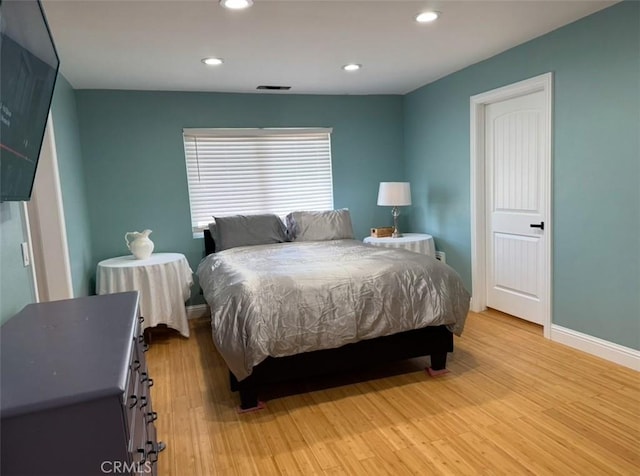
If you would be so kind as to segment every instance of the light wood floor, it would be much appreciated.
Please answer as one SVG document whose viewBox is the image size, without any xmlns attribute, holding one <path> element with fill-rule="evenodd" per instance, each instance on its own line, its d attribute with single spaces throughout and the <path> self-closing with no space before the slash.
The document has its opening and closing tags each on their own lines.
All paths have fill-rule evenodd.
<svg viewBox="0 0 640 476">
<path fill-rule="evenodd" d="M 378 475 L 497 474 L 640 474 L 640 378 L 638 373 L 544 339 L 539 327 L 494 312 L 480 315 L 471 313 L 462 337 L 456 339 L 455 352 L 449 356 L 449 375 L 432 379 L 423 372 L 429 358 L 415 359 L 365 373 L 269 389 L 267 409 L 253 414 L 236 415 L 237 395 L 229 392 L 226 367 L 212 343 L 208 320 L 192 321 L 192 336 L 188 340 L 173 334 L 154 335 L 147 361 L 155 382 L 152 395 L 154 408 L 158 413 L 158 435 L 168 445 L 159 462 L 159 475 L 190 476 L 223 474 L 248 475 L 288 474 L 293 475 L 332 474 Z"/>
</svg>

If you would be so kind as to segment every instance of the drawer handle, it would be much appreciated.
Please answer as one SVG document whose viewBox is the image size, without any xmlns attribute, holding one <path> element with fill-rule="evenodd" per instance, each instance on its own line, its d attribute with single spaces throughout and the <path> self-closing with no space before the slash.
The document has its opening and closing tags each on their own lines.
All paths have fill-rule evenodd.
<svg viewBox="0 0 640 476">
<path fill-rule="evenodd" d="M 166 445 L 162 442 L 157 442 L 147 441 L 147 445 L 151 445 L 152 449 L 153 450 L 149 451 L 149 456 L 154 455 L 154 458 L 149 460 L 152 464 L 157 462 L 158 460 L 158 456 L 159 452 L 162 452 L 166 447 Z"/>
<path fill-rule="evenodd" d="M 144 343 L 142 348 L 143 350 L 143 352 L 147 352 L 149 348 L 149 345 L 146 343 Z"/>
<path fill-rule="evenodd" d="M 143 409 L 148 403 L 147 397 L 145 396 L 141 396 L 140 401 L 140 409 Z"/>
<path fill-rule="evenodd" d="M 133 403 L 129 404 L 129 407 L 130 409 L 135 407 L 137 403 L 138 399 L 139 398 L 135 395 L 130 395 L 128 398 L 133 400 Z"/>
<path fill-rule="evenodd" d="M 152 440 L 147 440 L 146 445 L 150 447 L 150 449 L 148 452 L 148 454 L 150 458 L 150 462 L 152 463 L 156 463 L 158 459 L 158 455 L 157 448 L 155 442 L 151 441 Z M 155 459 L 153 457 L 154 455 Z"/>
<path fill-rule="evenodd" d="M 147 372 L 142 372 L 141 374 L 141 378 L 140 382 L 143 383 L 147 382 L 148 387 L 152 387 L 154 383 L 152 378 L 149 378 Z"/>
<path fill-rule="evenodd" d="M 144 335 L 142 334 L 141 333 L 138 337 L 138 343 L 143 343 L 144 341 Z"/>
<path fill-rule="evenodd" d="M 158 453 L 155 447 L 151 441 L 148 441 L 147 444 L 152 445 L 152 448 L 155 448 L 149 451 L 149 460 L 152 464 L 157 463 L 158 459 Z"/>
<path fill-rule="evenodd" d="M 133 364 L 133 370 L 136 371 L 141 367 L 141 363 L 140 361 L 136 359 Z"/>
<path fill-rule="evenodd" d="M 139 448 L 138 447 L 137 452 L 142 454 L 142 458 L 140 462 L 138 463 L 141 465 L 145 463 L 147 458 L 147 455 L 146 448 Z M 156 459 L 157 461 L 157 456 Z"/>
<path fill-rule="evenodd" d="M 145 318 L 143 316 L 139 316 L 139 318 L 138 319 L 140 324 L 142 324 L 144 322 Z"/>
<path fill-rule="evenodd" d="M 157 412 L 147 412 L 147 423 L 151 423 L 157 420 L 158 416 L 157 417 Z"/>
</svg>

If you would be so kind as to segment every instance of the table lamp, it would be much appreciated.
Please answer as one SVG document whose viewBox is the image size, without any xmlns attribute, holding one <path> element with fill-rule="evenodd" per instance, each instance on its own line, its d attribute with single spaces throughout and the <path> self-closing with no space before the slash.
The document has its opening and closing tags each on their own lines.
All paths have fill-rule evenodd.
<svg viewBox="0 0 640 476">
<path fill-rule="evenodd" d="M 377 204 L 379 206 L 392 206 L 392 213 L 394 220 L 394 229 L 392 234 L 392 238 L 397 238 L 402 236 L 399 231 L 397 221 L 400 213 L 398 207 L 411 205 L 410 182 L 380 182 Z"/>
</svg>

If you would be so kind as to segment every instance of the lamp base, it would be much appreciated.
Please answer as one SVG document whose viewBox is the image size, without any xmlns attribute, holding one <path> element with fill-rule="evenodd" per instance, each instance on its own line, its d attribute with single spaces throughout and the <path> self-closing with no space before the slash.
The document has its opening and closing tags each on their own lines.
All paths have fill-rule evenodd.
<svg viewBox="0 0 640 476">
<path fill-rule="evenodd" d="M 400 212 L 397 206 L 393 206 L 392 213 L 394 221 L 394 227 L 391 238 L 398 238 L 402 237 L 402 235 L 399 230 L 398 225 L 398 219 Z"/>
</svg>

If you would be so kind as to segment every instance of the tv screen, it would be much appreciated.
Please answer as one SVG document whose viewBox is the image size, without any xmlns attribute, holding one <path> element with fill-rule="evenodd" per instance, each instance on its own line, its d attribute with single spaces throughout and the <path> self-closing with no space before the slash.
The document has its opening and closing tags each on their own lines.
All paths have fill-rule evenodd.
<svg viewBox="0 0 640 476">
<path fill-rule="evenodd" d="M 59 61 L 43 10 L 38 0 L 0 0 L 0 201 L 21 201 L 30 199 L 39 156 L 59 65 Z"/>
</svg>

